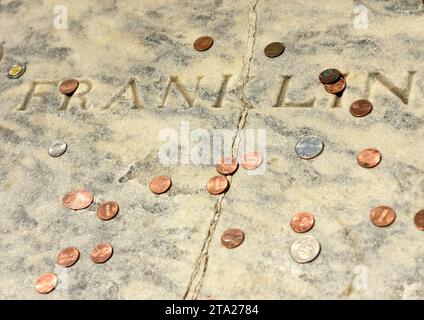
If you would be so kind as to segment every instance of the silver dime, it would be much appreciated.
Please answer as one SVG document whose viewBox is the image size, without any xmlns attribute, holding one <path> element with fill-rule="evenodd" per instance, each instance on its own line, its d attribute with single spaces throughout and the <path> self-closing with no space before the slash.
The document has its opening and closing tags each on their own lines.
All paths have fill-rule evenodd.
<svg viewBox="0 0 424 320">
<path fill-rule="evenodd" d="M 290 252 L 291 256 L 296 262 L 301 263 L 307 263 L 312 261 L 317 258 L 320 252 L 320 244 L 318 240 L 312 236 L 307 235 L 293 242 L 290 248 Z"/>
<path fill-rule="evenodd" d="M 307 136 L 303 138 L 296 144 L 295 150 L 298 156 L 303 159 L 311 159 L 316 157 L 321 154 L 322 150 L 323 152 L 324 144 L 323 142 L 319 137 L 315 136 Z"/>
<path fill-rule="evenodd" d="M 67 144 L 63 141 L 56 141 L 52 143 L 52 144 L 49 148 L 48 153 L 49 151 L 50 156 L 54 157 L 58 157 L 64 154 L 67 149 Z"/>
</svg>

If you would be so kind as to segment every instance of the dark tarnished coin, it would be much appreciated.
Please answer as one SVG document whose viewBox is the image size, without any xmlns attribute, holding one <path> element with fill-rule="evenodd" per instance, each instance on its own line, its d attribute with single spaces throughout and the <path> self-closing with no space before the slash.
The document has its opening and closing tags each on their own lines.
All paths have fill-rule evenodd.
<svg viewBox="0 0 424 320">
<path fill-rule="evenodd" d="M 322 153 L 324 147 L 324 143 L 323 142 L 319 137 L 315 136 L 307 136 L 303 138 L 302 138 L 297 144 L 295 148 L 296 153 L 300 158 L 309 160 L 318 156 Z"/>
<path fill-rule="evenodd" d="M 67 144 L 63 141 L 58 140 L 58 141 L 53 142 L 48 151 L 50 156 L 53 157 L 59 157 L 65 153 L 67 149 Z"/>
<path fill-rule="evenodd" d="M 227 157 L 222 159 L 216 164 L 216 168 L 217 172 L 223 175 L 231 175 L 235 173 L 237 171 L 238 167 L 238 163 L 237 158 L 233 157 Z"/>
<path fill-rule="evenodd" d="M 243 231 L 239 229 L 233 228 L 227 230 L 222 234 L 221 238 L 221 242 L 223 246 L 229 249 L 232 249 L 237 247 L 241 245 L 244 240 L 245 236 Z"/>
<path fill-rule="evenodd" d="M 107 243 L 103 243 L 98 245 L 91 251 L 91 252 L 90 256 L 93 262 L 97 264 L 99 264 L 104 263 L 110 259 L 113 253 L 113 249 L 111 245 Z"/>
<path fill-rule="evenodd" d="M 346 87 L 346 82 L 344 78 L 342 76 L 337 82 L 330 84 L 324 84 L 324 87 L 327 92 L 333 94 L 338 94 L 344 91 Z"/>
<path fill-rule="evenodd" d="M 419 230 L 424 231 L 424 209 L 416 213 L 416 215 L 414 217 L 414 222 L 416 226 Z"/>
<path fill-rule="evenodd" d="M 323 71 L 322 71 L 319 76 L 319 80 L 324 84 L 330 84 L 338 82 L 342 76 L 342 74 L 336 69 L 327 69 Z"/>
<path fill-rule="evenodd" d="M 390 225 L 395 221 L 396 217 L 396 213 L 391 207 L 385 206 L 380 206 L 373 209 L 372 210 L 370 215 L 371 221 L 375 226 L 381 227 L 385 227 Z"/>
<path fill-rule="evenodd" d="M 207 186 L 206 187 L 208 192 L 213 195 L 218 195 L 223 193 L 227 190 L 229 186 L 229 182 L 227 178 L 225 176 L 219 175 L 214 177 L 213 177 L 207 182 Z"/>
<path fill-rule="evenodd" d="M 295 232 L 300 233 L 304 233 L 312 229 L 314 225 L 315 221 L 313 216 L 311 213 L 307 212 L 299 212 L 294 215 L 291 221 L 291 227 Z"/>
<path fill-rule="evenodd" d="M 210 49 L 213 44 L 213 39 L 209 36 L 202 36 L 195 40 L 194 45 L 195 50 L 200 51 L 205 51 L 209 49 Z"/>
<path fill-rule="evenodd" d="M 264 52 L 267 57 L 272 58 L 276 57 L 280 55 L 284 52 L 285 48 L 284 44 L 280 42 L 272 42 L 265 47 Z"/>
<path fill-rule="evenodd" d="M 382 158 L 381 154 L 377 149 L 369 148 L 360 152 L 357 156 L 357 161 L 359 165 L 365 168 L 372 168 L 376 166 L 380 163 Z"/>
<path fill-rule="evenodd" d="M 78 191 L 73 191 L 68 193 L 63 197 L 62 202 L 65 207 L 71 209 L 76 210 L 80 210 L 88 207 L 92 204 L 94 197 L 93 193 L 83 190 L 76 190 Z"/>
<path fill-rule="evenodd" d="M 57 264 L 62 267 L 69 267 L 73 265 L 78 261 L 80 254 L 79 250 L 75 247 L 69 247 L 62 250 L 57 257 Z"/>
<path fill-rule="evenodd" d="M 75 79 L 69 79 L 64 81 L 63 81 L 59 87 L 59 90 L 62 94 L 69 95 L 73 94 L 77 89 L 79 85 L 79 82 Z"/>
<path fill-rule="evenodd" d="M 58 281 L 57 277 L 54 273 L 48 272 L 50 273 L 45 273 L 43 274 L 36 280 L 35 287 L 38 292 L 42 294 L 47 294 L 51 292 L 56 288 Z"/>
<path fill-rule="evenodd" d="M 25 73 L 26 69 L 26 64 L 21 63 L 17 63 L 12 65 L 8 68 L 7 75 L 10 79 L 15 79 L 20 77 Z"/>
<path fill-rule="evenodd" d="M 365 99 L 361 99 L 352 103 L 350 107 L 350 111 L 353 116 L 358 117 L 362 117 L 367 115 L 372 111 L 373 107 L 373 106 L 370 101 L 369 101 Z"/>
<path fill-rule="evenodd" d="M 118 204 L 114 201 L 110 201 L 100 205 L 97 210 L 97 216 L 102 220 L 110 220 L 114 218 L 117 214 L 119 210 L 119 208 Z"/>
<path fill-rule="evenodd" d="M 172 184 L 172 183 L 171 179 L 167 176 L 159 176 L 157 177 L 156 177 L 151 181 L 150 186 L 151 191 L 156 194 L 162 194 L 168 191 L 170 188 Z"/>
</svg>

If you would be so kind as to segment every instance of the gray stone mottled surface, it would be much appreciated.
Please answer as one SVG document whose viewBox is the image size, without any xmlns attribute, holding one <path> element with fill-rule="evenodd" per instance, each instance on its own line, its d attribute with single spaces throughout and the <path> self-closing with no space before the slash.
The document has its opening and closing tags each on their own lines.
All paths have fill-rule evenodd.
<svg viewBox="0 0 424 320">
<path fill-rule="evenodd" d="M 4 51 L 0 64 L 2 74 L 15 60 L 29 63 L 24 77 L 12 81 L 4 75 L 0 80 L 0 181 L 1 221 L 0 299 L 91 299 L 242 298 L 271 299 L 386 298 L 424 298 L 422 233 L 412 223 L 414 213 L 424 207 L 423 123 L 424 73 L 423 5 L 421 1 L 361 1 L 368 8 L 369 24 L 366 30 L 354 29 L 355 7 L 360 2 L 344 1 L 315 2 L 311 1 L 102 1 L 102 6 L 86 1 L 63 3 L 69 10 L 68 30 L 56 30 L 53 25 L 55 1 L 0 1 L 0 41 Z M 224 196 L 212 197 L 205 191 L 205 183 L 215 172 L 213 165 L 163 165 L 158 161 L 159 133 L 166 128 L 179 130 L 182 121 L 188 122 L 191 129 L 266 129 L 266 174 L 253 176 L 241 168 L 231 180 L 231 188 Z M 322 253 L 312 264 L 299 265 L 289 257 L 289 244 L 299 236 L 292 232 L 288 223 L 295 212 L 306 210 L 315 213 L 316 227 L 309 233 L 321 241 Z M 317 78 L 325 67 L 336 67 L 346 74 L 348 87 L 340 100 L 326 93 Z M 62 207 L 60 200 L 65 193 L 76 188 L 87 188 L 95 194 L 95 203 L 87 210 L 73 212 Z M 325 150 L 316 160 L 300 160 L 293 149 L 300 138 L 311 133 L 320 136 L 325 141 Z M 380 204 L 390 205 L 399 213 L 396 222 L 386 230 L 374 227 L 369 220 L 369 209 Z M 384 157 L 379 167 L 368 171 L 356 165 L 355 154 L 366 147 L 377 147 Z M 51 295 L 42 296 L 36 293 L 33 282 L 42 272 L 56 271 L 61 283 Z M 220 245 L 220 234 L 230 226 L 245 229 L 246 240 L 238 249 L 228 250 Z M 114 245 L 114 257 L 104 265 L 94 265 L 88 257 L 92 246 L 104 240 Z M 55 265 L 57 253 L 70 244 L 81 250 L 81 261 L 67 270 Z M 103 223 L 94 215 L 99 202 L 115 199 L 120 205 L 120 212 L 114 220 Z M 160 173 L 171 176 L 174 185 L 168 194 L 157 196 L 149 192 L 149 180 Z M 369 97 L 375 108 L 369 116 L 360 119 L 352 117 L 348 110 L 351 101 Z M 56 91 L 61 80 L 72 77 L 82 82 L 75 96 L 69 102 Z M 271 60 L 263 55 L 263 48 L 271 41 L 283 41 L 287 49 L 282 56 Z M 207 33 L 216 40 L 211 50 L 199 54 L 192 47 L 193 40 Z M 60 158 L 51 158 L 47 152 L 51 142 L 60 139 L 68 143 L 68 151 Z M 357 287 L 357 275 L 367 274 L 367 287 Z M 229 80 L 225 91 L 219 91 L 226 76 Z M 171 84 L 168 99 L 164 100 L 171 79 L 179 85 Z M 236 137 L 233 152 L 241 147 Z M 77 98 L 87 92 L 85 101 Z"/>
</svg>

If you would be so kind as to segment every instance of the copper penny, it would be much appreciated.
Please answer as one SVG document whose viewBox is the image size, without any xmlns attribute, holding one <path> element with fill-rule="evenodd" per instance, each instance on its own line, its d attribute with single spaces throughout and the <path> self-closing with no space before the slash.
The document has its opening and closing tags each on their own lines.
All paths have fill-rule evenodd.
<svg viewBox="0 0 424 320">
<path fill-rule="evenodd" d="M 336 69 L 326 69 L 320 73 L 319 78 L 320 82 L 324 84 L 332 84 L 337 82 L 342 78 L 342 74 Z"/>
<path fill-rule="evenodd" d="M 357 156 L 357 161 L 359 165 L 365 168 L 372 168 L 376 166 L 380 163 L 382 158 L 381 154 L 377 149 L 369 148 L 360 152 Z"/>
<path fill-rule="evenodd" d="M 59 90 L 62 94 L 69 95 L 73 94 L 77 89 L 79 85 L 79 83 L 77 80 L 73 79 L 70 79 L 63 81 L 59 87 Z"/>
<path fill-rule="evenodd" d="M 267 57 L 272 58 L 277 57 L 283 53 L 285 49 L 285 47 L 283 43 L 279 42 L 272 42 L 265 47 L 264 52 Z"/>
<path fill-rule="evenodd" d="M 158 176 L 153 179 L 150 184 L 150 189 L 153 193 L 158 194 L 162 194 L 168 191 L 170 188 L 172 184 L 172 183 L 171 179 L 167 176 Z"/>
<path fill-rule="evenodd" d="M 252 170 L 256 169 L 261 166 L 262 162 L 263 162 L 263 158 L 260 152 L 255 151 L 253 152 L 249 152 L 243 155 L 243 158 L 241 164 L 244 169 L 248 170 Z"/>
<path fill-rule="evenodd" d="M 229 187 L 229 183 L 228 179 L 224 176 L 220 175 L 213 177 L 208 181 L 207 186 L 207 190 L 210 194 L 217 195 L 224 193 L 228 188 Z"/>
<path fill-rule="evenodd" d="M 424 231 L 424 209 L 416 213 L 416 215 L 414 217 L 414 222 L 416 226 L 419 230 Z"/>
<path fill-rule="evenodd" d="M 294 215 L 291 221 L 291 227 L 295 232 L 299 233 L 303 233 L 308 231 L 312 229 L 314 225 L 315 221 L 313 216 L 311 213 L 307 212 L 299 212 Z"/>
<path fill-rule="evenodd" d="M 79 250 L 75 247 L 69 247 L 64 249 L 58 254 L 57 259 L 57 263 L 59 266 L 67 268 L 75 264 L 78 260 L 80 256 L 80 254 Z"/>
<path fill-rule="evenodd" d="M 209 49 L 210 49 L 213 44 L 213 39 L 209 36 L 202 36 L 195 40 L 194 45 L 195 50 L 200 51 L 205 51 Z"/>
<path fill-rule="evenodd" d="M 381 227 L 385 227 L 390 225 L 394 222 L 396 218 L 396 214 L 394 210 L 390 207 L 386 206 L 380 206 L 373 209 L 372 210 L 370 215 L 371 219 L 371 222 L 376 226 Z"/>
<path fill-rule="evenodd" d="M 110 259 L 113 253 L 113 249 L 111 245 L 107 243 L 102 243 L 98 245 L 91 251 L 91 252 L 90 256 L 93 262 L 97 264 L 101 264 L 104 263 Z"/>
<path fill-rule="evenodd" d="M 241 245 L 244 240 L 245 236 L 244 232 L 242 230 L 234 228 L 230 228 L 223 233 L 221 237 L 221 242 L 223 246 L 229 249 L 232 249 L 237 247 Z"/>
<path fill-rule="evenodd" d="M 102 220 L 110 220 L 114 218 L 117 214 L 119 210 L 119 208 L 118 204 L 114 201 L 110 201 L 100 205 L 97 210 L 97 216 Z"/>
<path fill-rule="evenodd" d="M 62 202 L 65 207 L 71 209 L 76 210 L 80 210 L 88 207 L 92 204 L 94 197 L 93 193 L 83 190 L 76 190 L 78 191 L 73 191 L 68 193 L 63 197 Z"/>
<path fill-rule="evenodd" d="M 333 94 L 338 94 L 342 92 L 346 87 L 346 82 L 344 78 L 342 76 L 337 82 L 330 84 L 324 84 L 324 87 L 327 92 Z"/>
<path fill-rule="evenodd" d="M 350 107 L 350 111 L 353 116 L 358 117 L 362 117 L 367 115 L 372 111 L 373 107 L 373 106 L 370 101 L 369 101 L 365 99 L 361 99 L 352 103 Z"/>
<path fill-rule="evenodd" d="M 56 288 L 58 281 L 57 277 L 54 273 L 48 272 L 50 273 L 45 273 L 43 274 L 36 280 L 35 287 L 38 292 L 42 294 L 47 294 L 51 292 Z"/>
<path fill-rule="evenodd" d="M 231 157 L 227 157 L 222 159 L 216 164 L 216 168 L 217 172 L 223 175 L 231 175 L 235 173 L 238 168 L 238 163 L 237 158 Z"/>
</svg>

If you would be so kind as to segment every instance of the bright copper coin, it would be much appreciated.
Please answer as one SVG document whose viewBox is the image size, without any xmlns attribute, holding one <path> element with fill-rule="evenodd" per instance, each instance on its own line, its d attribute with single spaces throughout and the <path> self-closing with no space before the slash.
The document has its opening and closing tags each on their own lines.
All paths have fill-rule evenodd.
<svg viewBox="0 0 424 320">
<path fill-rule="evenodd" d="M 57 277 L 54 273 L 48 272 L 50 273 L 45 273 L 43 274 L 36 280 L 35 287 L 38 292 L 42 294 L 47 294 L 51 292 L 56 288 L 58 281 Z"/>
<path fill-rule="evenodd" d="M 324 87 L 327 92 L 333 94 L 338 94 L 342 92 L 346 87 L 346 82 L 343 76 L 337 82 L 330 84 L 324 84 Z"/>
<path fill-rule="evenodd" d="M 224 193 L 228 188 L 229 187 L 229 183 L 228 179 L 224 176 L 220 175 L 213 177 L 208 181 L 207 186 L 207 190 L 210 194 L 217 195 Z"/>
<path fill-rule="evenodd" d="M 365 168 L 372 168 L 376 166 L 380 163 L 382 158 L 381 154 L 377 149 L 369 148 L 360 152 L 357 156 L 357 161 L 359 165 Z"/>
<path fill-rule="evenodd" d="M 153 193 L 158 194 L 162 194 L 168 191 L 170 188 L 172 184 L 172 183 L 171 179 L 167 176 L 158 176 L 153 179 L 150 184 L 150 189 Z"/>
<path fill-rule="evenodd" d="M 370 101 L 369 101 L 365 99 L 361 99 L 352 103 L 350 107 L 350 111 L 353 116 L 358 117 L 362 117 L 367 115 L 372 111 L 373 107 L 373 106 Z"/>
<path fill-rule="evenodd" d="M 110 201 L 102 204 L 98 207 L 97 212 L 97 216 L 102 220 L 110 220 L 114 218 L 117 214 L 119 210 L 119 208 L 118 204 L 114 201 Z"/>
<path fill-rule="evenodd" d="M 223 175 L 231 175 L 235 173 L 238 168 L 238 163 L 237 158 L 233 157 L 227 157 L 222 159 L 216 164 L 216 168 L 217 172 Z"/>
<path fill-rule="evenodd" d="M 244 155 L 241 164 L 244 169 L 248 170 L 252 170 L 256 169 L 262 165 L 263 159 L 262 154 L 259 152 L 255 151 L 253 152 L 249 152 L 245 154 Z"/>
<path fill-rule="evenodd" d="M 64 197 L 63 196 L 62 202 L 65 207 L 71 209 L 76 210 L 80 210 L 88 207 L 92 204 L 94 197 L 93 193 L 83 190 L 78 190 L 67 193 Z"/>
<path fill-rule="evenodd" d="M 205 51 L 209 49 L 210 49 L 213 44 L 213 39 L 209 36 L 202 36 L 195 40 L 194 45 L 195 50 L 200 51 Z"/>
<path fill-rule="evenodd" d="M 58 254 L 57 259 L 57 263 L 59 266 L 67 268 L 75 264 L 78 260 L 80 256 L 80 254 L 79 250 L 75 247 L 69 247 L 64 249 Z"/>
<path fill-rule="evenodd" d="M 370 215 L 371 219 L 371 222 L 376 226 L 381 227 L 385 227 L 390 225 L 394 222 L 396 218 L 396 214 L 394 210 L 390 207 L 386 206 L 380 206 L 373 209 L 372 210 Z"/>
<path fill-rule="evenodd" d="M 416 215 L 414 217 L 414 222 L 416 226 L 419 230 L 424 231 L 424 209 L 416 213 Z"/>
<path fill-rule="evenodd" d="M 299 212 L 294 215 L 291 221 L 291 227 L 295 232 L 299 233 L 303 233 L 308 231 L 312 229 L 314 225 L 315 222 L 314 217 L 311 213 L 307 212 Z"/>
<path fill-rule="evenodd" d="M 101 264 L 104 263 L 110 259 L 113 253 L 113 249 L 111 245 L 107 243 L 102 243 L 98 245 L 91 251 L 91 252 L 90 256 L 93 262 L 97 264 Z"/>
<path fill-rule="evenodd" d="M 77 89 L 79 85 L 79 82 L 75 79 L 69 79 L 64 81 L 63 81 L 59 87 L 59 90 L 62 94 L 69 95 L 73 94 Z"/>
<path fill-rule="evenodd" d="M 235 228 L 230 228 L 223 233 L 221 237 L 221 242 L 223 246 L 229 249 L 232 249 L 237 247 L 241 245 L 245 238 L 245 235 L 243 231 L 239 229 Z"/>
</svg>

